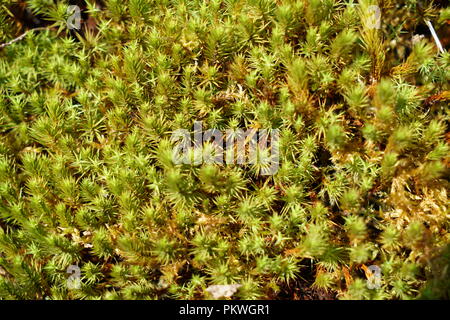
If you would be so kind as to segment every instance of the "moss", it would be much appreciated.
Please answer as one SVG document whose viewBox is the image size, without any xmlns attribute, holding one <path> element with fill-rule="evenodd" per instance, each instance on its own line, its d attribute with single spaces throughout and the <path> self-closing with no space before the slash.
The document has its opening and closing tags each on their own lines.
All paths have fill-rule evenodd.
<svg viewBox="0 0 450 320">
<path fill-rule="evenodd" d="M 444 46 L 450 8 L 427 1 L 390 1 L 268 0 L 196 1 L 178 0 L 78 1 L 81 13 L 80 30 L 67 28 L 75 25 L 76 11 L 68 11 L 68 1 L 36 0 L 0 0 L 0 159 L 0 299 L 207 299 L 209 285 L 241 284 L 233 299 L 383 299 L 448 298 L 448 285 L 442 281 L 448 266 L 449 221 L 448 216 L 448 119 L 450 56 L 446 50 L 439 52 L 425 21 L 431 21 Z M 238 146 L 224 155 L 221 163 L 212 163 L 224 142 L 242 135 L 253 143 L 257 133 L 272 149 L 279 148 L 276 156 L 260 145 L 254 159 L 269 158 L 270 162 L 238 163 L 229 160 L 241 155 Z M 181 147 L 188 155 L 174 163 L 175 132 L 185 139 Z M 381 279 L 372 274 L 379 267 Z M 380 9 L 379 29 L 375 19 Z"/>
</svg>

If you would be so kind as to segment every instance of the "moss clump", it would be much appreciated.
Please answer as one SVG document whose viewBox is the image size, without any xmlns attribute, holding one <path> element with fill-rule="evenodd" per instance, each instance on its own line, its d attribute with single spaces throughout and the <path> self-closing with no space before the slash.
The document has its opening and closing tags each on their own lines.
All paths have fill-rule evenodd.
<svg viewBox="0 0 450 320">
<path fill-rule="evenodd" d="M 448 298 L 448 254 L 443 248 L 449 243 L 448 182 L 449 145 L 448 141 L 450 54 L 445 50 L 450 8 L 421 1 L 409 1 L 253 0 L 131 0 L 79 1 L 82 17 L 80 30 L 67 30 L 67 20 L 73 19 L 67 1 L 37 0 L 24 1 L 0 0 L 0 60 L 0 299 L 209 299 L 206 288 L 211 285 L 241 284 L 233 299 L 387 299 Z M 191 131 L 198 120 L 206 129 L 279 129 L 279 168 L 274 175 L 261 175 L 261 165 L 176 164 L 172 160 L 172 133 L 180 128 Z M 431 21 L 445 47 L 439 52 L 425 21 Z M 68 272 L 79 266 L 80 282 L 68 282 Z M 376 267 L 382 277 L 374 281 Z M 375 17 L 381 13 L 379 28 Z"/>
</svg>

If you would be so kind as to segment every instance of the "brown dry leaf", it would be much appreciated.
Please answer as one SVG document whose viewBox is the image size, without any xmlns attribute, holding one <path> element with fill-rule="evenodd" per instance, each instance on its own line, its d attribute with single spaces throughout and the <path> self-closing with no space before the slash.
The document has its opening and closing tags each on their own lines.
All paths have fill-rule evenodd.
<svg viewBox="0 0 450 320">
<path fill-rule="evenodd" d="M 178 262 L 177 262 L 161 267 L 162 276 L 160 280 L 163 282 L 169 283 L 170 284 L 180 278 L 179 272 L 182 268 L 187 262 L 187 260 L 183 260 Z"/>
<path fill-rule="evenodd" d="M 361 270 L 362 268 L 364 272 L 367 279 L 371 279 L 373 276 L 373 274 L 365 264 L 364 263 L 361 267 Z"/>
<path fill-rule="evenodd" d="M 288 256 L 298 256 L 300 253 L 300 249 L 298 248 L 294 248 L 292 249 L 286 249 L 284 252 L 285 255 Z"/>
<path fill-rule="evenodd" d="M 348 287 L 350 286 L 353 281 L 353 279 L 347 267 L 343 267 L 342 270 L 344 274 L 346 285 Z"/>
</svg>

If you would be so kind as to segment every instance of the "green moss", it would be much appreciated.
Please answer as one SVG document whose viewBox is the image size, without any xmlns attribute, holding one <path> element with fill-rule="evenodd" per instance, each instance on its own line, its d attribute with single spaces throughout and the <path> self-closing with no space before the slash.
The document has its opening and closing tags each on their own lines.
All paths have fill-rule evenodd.
<svg viewBox="0 0 450 320">
<path fill-rule="evenodd" d="M 294 298 L 293 288 L 306 288 L 344 299 L 385 299 L 448 298 L 448 286 L 444 281 L 449 256 L 442 248 L 449 244 L 448 193 L 448 119 L 450 56 L 447 51 L 439 53 L 423 19 L 430 20 L 439 34 L 445 33 L 450 9 L 431 5 L 431 1 L 420 7 L 415 1 L 382 1 L 380 30 L 373 27 L 370 7 L 376 1 L 282 0 L 221 1 L 171 0 L 88 1 L 82 8 L 81 30 L 67 30 L 68 1 L 36 0 L 24 1 L 0 0 L 0 73 L 0 299 L 206 299 L 208 285 L 241 284 L 234 299 Z M 264 164 L 174 163 L 172 133 L 181 128 L 191 132 L 198 121 L 207 129 L 277 129 L 279 133 L 279 166 L 273 175 L 262 175 Z M 381 268 L 381 285 L 373 289 L 368 284 L 370 264 Z M 67 281 L 75 265 L 79 267 L 80 283 Z M 23 20 L 24 4 L 35 17 L 34 22 Z M 192 147 L 187 158 L 199 160 L 199 153 Z M 422 39 L 409 39 L 419 30 L 426 33 Z M 211 153 L 218 141 L 206 143 Z M 10 44 L 33 26 L 37 28 Z"/>
</svg>

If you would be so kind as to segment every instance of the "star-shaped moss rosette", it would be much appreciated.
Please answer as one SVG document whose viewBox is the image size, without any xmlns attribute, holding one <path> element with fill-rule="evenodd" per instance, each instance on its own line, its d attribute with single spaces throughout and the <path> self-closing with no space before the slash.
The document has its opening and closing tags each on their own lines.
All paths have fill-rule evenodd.
<svg viewBox="0 0 450 320">
<path fill-rule="evenodd" d="M 132 0 L 78 1 L 79 12 L 66 1 L 38 0 L 0 0 L 0 263 L 0 299 L 209 299 L 207 288 L 234 288 L 232 293 L 221 294 L 222 299 L 388 299 L 449 298 L 449 215 L 447 204 L 449 161 L 448 105 L 450 100 L 449 9 L 444 1 L 233 0 Z M 247 146 L 229 148 L 226 155 L 242 156 L 259 132 L 279 132 L 279 138 L 271 150 L 263 147 L 256 156 L 277 159 L 274 174 L 262 175 L 263 165 L 246 161 L 205 162 L 200 150 L 213 152 L 239 129 L 246 133 Z M 222 133 L 222 141 L 204 137 L 187 152 L 187 162 L 173 163 L 173 132 L 184 129 L 194 140 L 196 123 L 201 121 L 203 133 L 210 129 Z"/>
</svg>

